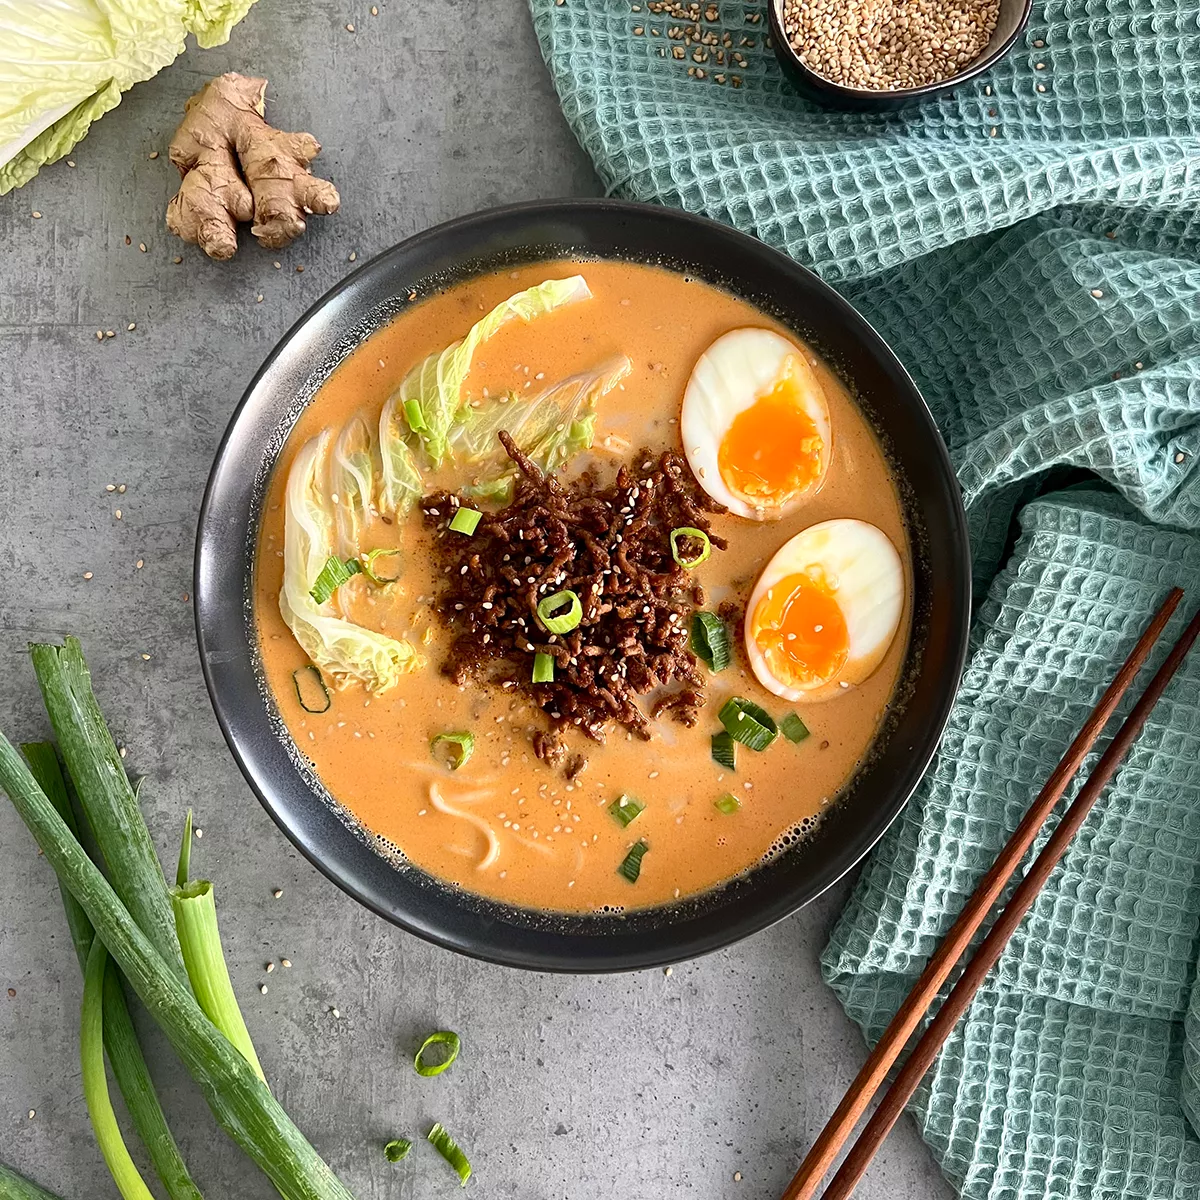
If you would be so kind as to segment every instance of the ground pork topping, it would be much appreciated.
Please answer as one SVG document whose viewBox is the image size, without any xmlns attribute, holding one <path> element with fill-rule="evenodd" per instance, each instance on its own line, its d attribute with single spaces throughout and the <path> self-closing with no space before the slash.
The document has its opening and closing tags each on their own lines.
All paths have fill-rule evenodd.
<svg viewBox="0 0 1200 1200">
<path fill-rule="evenodd" d="M 673 528 L 702 529 L 718 551 L 727 543 L 711 531 L 708 513 L 722 511 L 695 483 L 679 453 L 641 454 L 606 484 L 590 472 L 572 484 L 542 473 L 504 432 L 499 437 L 520 472 L 511 504 L 494 514 L 485 514 L 469 538 L 446 528 L 461 500 L 444 492 L 423 499 L 424 518 L 438 530 L 436 549 L 445 583 L 436 603 L 454 635 L 444 669 L 459 684 L 481 681 L 526 695 L 548 715 L 552 731 L 536 741 L 539 757 L 560 761 L 566 750 L 557 734 L 573 725 L 599 743 L 613 722 L 646 739 L 651 718 L 666 715 L 692 726 L 704 702 L 704 681 L 688 643 L 691 614 L 705 599 L 693 577 L 672 557 L 669 536 Z M 583 613 L 577 627 L 564 634 L 549 634 L 537 617 L 538 601 L 566 589 L 578 596 Z M 532 664 L 538 651 L 554 658 L 553 682 L 532 683 Z M 656 690 L 648 716 L 636 698 Z M 694 552 L 681 538 L 682 558 Z"/>
</svg>

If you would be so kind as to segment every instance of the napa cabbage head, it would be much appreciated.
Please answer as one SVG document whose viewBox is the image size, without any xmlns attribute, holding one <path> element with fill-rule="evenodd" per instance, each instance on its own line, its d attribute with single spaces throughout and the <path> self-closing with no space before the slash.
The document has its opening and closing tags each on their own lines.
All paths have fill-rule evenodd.
<svg viewBox="0 0 1200 1200">
<path fill-rule="evenodd" d="M 402 412 L 411 405 L 420 418 L 415 426 L 410 422 L 410 433 L 433 467 L 441 466 L 450 450 L 449 436 L 464 407 L 463 388 L 474 356 L 480 345 L 512 320 L 531 321 L 538 316 L 591 297 L 590 289 L 581 274 L 564 279 L 549 280 L 511 296 L 474 325 L 465 337 L 439 353 L 431 355 L 412 369 L 402 382 L 396 396 L 397 411 Z"/>
<path fill-rule="evenodd" d="M 122 93 L 136 83 L 150 78 L 183 52 L 186 35 L 193 32 L 202 48 L 225 43 L 233 26 L 245 15 L 253 0 L 0 0 L 0 195 L 29 181 L 41 166 L 65 156 L 86 133 L 90 124 L 119 103 Z"/>
<path fill-rule="evenodd" d="M 336 515 L 323 483 L 334 438 L 334 431 L 327 431 L 305 444 L 296 456 L 288 478 L 285 501 L 284 577 L 279 599 L 281 615 L 309 658 L 333 683 L 340 685 L 356 678 L 369 690 L 377 693 L 395 685 L 402 675 L 422 665 L 411 643 L 389 637 L 348 621 L 337 611 L 334 599 L 318 605 L 309 591 L 334 549 Z"/>
</svg>

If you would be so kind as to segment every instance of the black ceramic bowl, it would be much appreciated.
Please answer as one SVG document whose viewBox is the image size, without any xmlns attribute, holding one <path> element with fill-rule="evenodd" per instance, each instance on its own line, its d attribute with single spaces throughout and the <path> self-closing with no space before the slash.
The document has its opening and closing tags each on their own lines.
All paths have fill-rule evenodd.
<svg viewBox="0 0 1200 1200">
<path fill-rule="evenodd" d="M 892 110 L 949 93 L 989 70 L 1010 50 L 1028 23 L 1034 0 L 1000 0 L 997 25 L 984 52 L 957 75 L 939 82 L 902 90 L 886 91 L 849 87 L 830 81 L 807 67 L 790 44 L 783 29 L 782 12 L 784 0 L 771 0 L 768 6 L 772 41 L 778 59 L 785 73 L 803 96 L 827 107 L 867 111 Z"/>
<path fill-rule="evenodd" d="M 490 211 L 439 226 L 379 255 L 326 295 L 287 334 L 254 377 L 230 424 L 216 457 L 200 517 L 196 554 L 195 607 L 203 669 L 220 725 L 238 763 L 264 805 L 295 845 L 326 875 L 369 908 L 424 938 L 469 955 L 524 968 L 590 972 L 645 968 L 713 951 L 775 922 L 815 897 L 857 863 L 900 811 L 930 761 L 948 715 L 964 658 L 970 597 L 968 543 L 959 490 L 944 446 L 921 396 L 900 363 L 866 321 L 832 289 L 787 257 L 729 228 L 675 210 L 605 201 L 558 201 Z M 811 838 L 739 880 L 696 898 L 622 915 L 564 916 L 514 908 L 453 889 L 412 866 L 398 867 L 371 848 L 370 839 L 326 794 L 283 728 L 260 673 L 250 599 L 256 533 L 266 485 L 281 446 L 298 413 L 335 366 L 399 310 L 412 290 L 422 294 L 475 274 L 553 256 L 572 255 L 661 263 L 730 290 L 775 316 L 817 347 L 847 379 L 879 433 L 902 485 L 914 552 L 915 622 L 898 704 L 863 768 Z"/>
</svg>

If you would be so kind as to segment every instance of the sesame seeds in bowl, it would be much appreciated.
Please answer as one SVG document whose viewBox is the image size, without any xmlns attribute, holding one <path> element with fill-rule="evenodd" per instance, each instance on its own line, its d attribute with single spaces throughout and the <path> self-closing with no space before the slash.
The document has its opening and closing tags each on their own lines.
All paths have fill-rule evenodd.
<svg viewBox="0 0 1200 1200">
<path fill-rule="evenodd" d="M 781 65 L 802 94 L 827 106 L 855 109 L 889 109 L 941 95 L 986 71 L 1008 51 L 1028 21 L 1033 0 L 773 0 L 770 9 L 773 42 Z"/>
</svg>

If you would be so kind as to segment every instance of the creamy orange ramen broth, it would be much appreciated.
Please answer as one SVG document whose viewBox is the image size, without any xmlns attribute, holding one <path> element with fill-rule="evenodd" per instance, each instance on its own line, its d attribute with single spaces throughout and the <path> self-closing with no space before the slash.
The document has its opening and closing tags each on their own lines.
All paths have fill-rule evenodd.
<svg viewBox="0 0 1200 1200">
<path fill-rule="evenodd" d="M 475 681 L 459 686 L 442 671 L 454 633 L 434 602 L 446 585 L 436 539 L 472 537 L 435 528 L 419 506 L 388 516 L 377 491 L 357 533 L 358 553 L 390 548 L 396 581 L 378 584 L 360 572 L 339 587 L 321 611 L 406 644 L 416 653 L 392 686 L 377 691 L 323 668 L 331 703 L 319 714 L 302 707 L 293 675 L 310 661 L 281 614 L 287 484 L 298 453 L 323 431 L 343 429 L 358 413 L 374 436 L 383 406 L 413 367 L 467 334 L 475 322 L 515 293 L 547 281 L 581 275 L 591 296 L 505 324 L 475 348 L 460 396 L 478 412 L 627 356 L 628 372 L 597 400 L 592 445 L 571 459 L 562 476 L 573 481 L 589 470 L 605 486 L 624 463 L 635 471 L 664 449 L 693 455 L 680 441 L 681 405 L 689 378 L 705 350 L 728 332 L 748 328 L 795 336 L 741 299 L 664 269 L 613 262 L 552 261 L 474 279 L 422 300 L 355 350 L 322 386 L 296 423 L 273 474 L 262 520 L 255 584 L 256 616 L 266 677 L 291 736 L 337 802 L 424 871 L 467 891 L 541 910 L 589 911 L 653 905 L 707 889 L 745 872 L 810 828 L 854 773 L 880 728 L 895 688 L 907 643 L 911 602 L 909 551 L 898 492 L 873 433 L 834 373 L 807 348 L 802 351 L 828 407 L 824 479 L 778 520 L 755 520 L 723 511 L 711 515 L 711 533 L 729 541 L 687 575 L 704 589 L 704 609 L 737 606 L 729 625 L 732 664 L 715 675 L 699 661 L 706 701 L 690 729 L 665 715 L 649 722 L 649 741 L 612 722 L 601 745 L 571 727 L 562 735 L 577 775 L 538 759 L 532 738 L 552 723 L 522 689 Z M 828 688 L 820 701 L 789 700 L 763 686 L 750 667 L 740 619 L 763 568 L 789 539 L 816 524 L 846 517 L 872 523 L 900 553 L 899 622 L 877 667 L 859 683 Z M 778 721 L 794 712 L 810 732 L 797 744 L 780 735 L 762 752 L 737 743 L 735 770 L 723 768 L 712 758 L 712 736 L 723 728 L 717 714 L 732 696 L 752 701 Z M 423 474 L 424 491 L 459 491 L 472 473 L 451 459 Z M 430 743 L 446 732 L 471 732 L 474 750 L 460 770 L 448 767 L 453 747 Z M 624 794 L 645 806 L 626 826 L 609 809 Z M 617 870 L 639 841 L 646 847 L 635 883 Z M 808 576 L 827 601 L 837 575 L 811 568 Z M 648 717 L 657 696 L 649 692 L 637 701 Z M 733 795 L 740 806 L 724 812 L 716 802 Z M 464 503 L 485 511 L 499 507 L 464 497 Z"/>
</svg>

